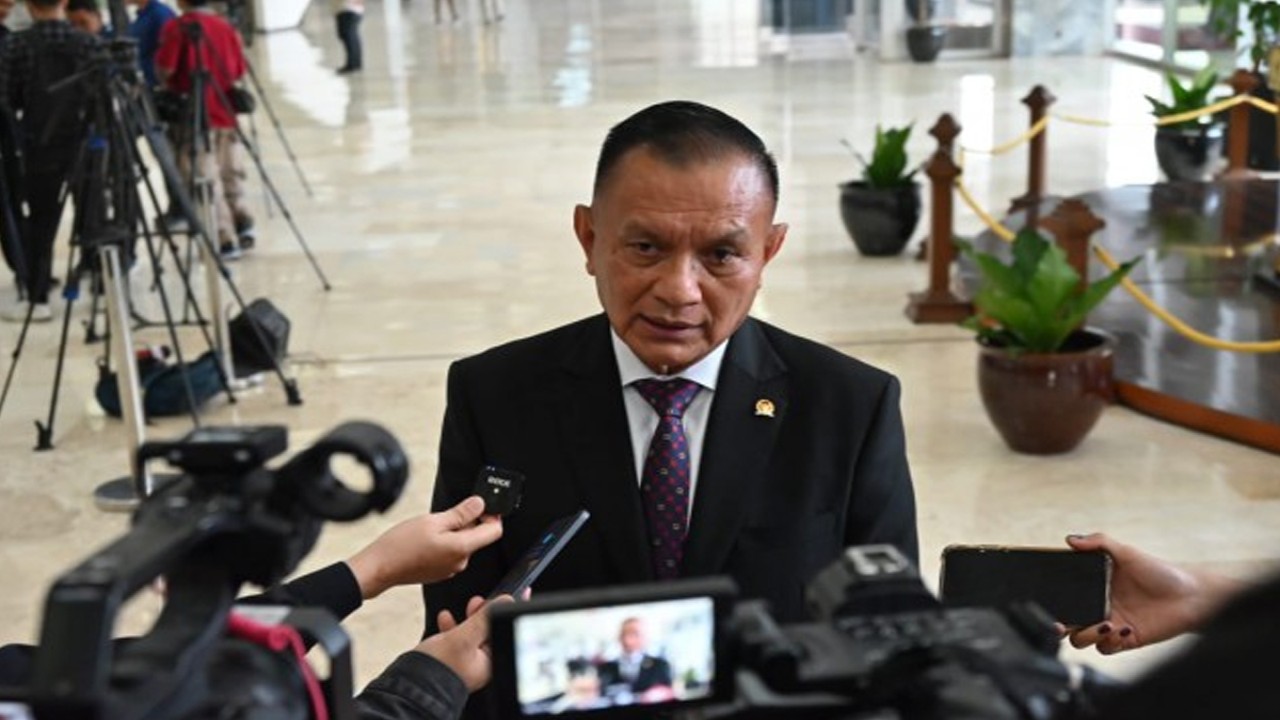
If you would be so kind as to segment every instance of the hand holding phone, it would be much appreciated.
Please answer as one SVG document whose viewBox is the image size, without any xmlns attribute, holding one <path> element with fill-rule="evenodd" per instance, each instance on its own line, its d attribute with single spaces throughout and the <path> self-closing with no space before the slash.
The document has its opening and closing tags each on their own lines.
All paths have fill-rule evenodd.
<svg viewBox="0 0 1280 720">
<path fill-rule="evenodd" d="M 952 545 L 943 550 L 940 595 L 946 605 L 1001 607 L 1015 602 L 1034 601 L 1059 622 L 1068 627 L 1084 627 L 1103 621 L 1109 614 L 1111 559 L 1105 552 L 1082 552 L 1067 549 Z"/>
<path fill-rule="evenodd" d="M 538 541 L 524 553 L 507 574 L 489 594 L 489 598 L 505 595 L 510 595 L 517 600 L 523 600 L 525 591 L 533 584 L 551 562 L 586 522 L 591 514 L 585 510 L 581 510 L 575 514 L 562 518 L 551 525 L 540 535 Z"/>
</svg>

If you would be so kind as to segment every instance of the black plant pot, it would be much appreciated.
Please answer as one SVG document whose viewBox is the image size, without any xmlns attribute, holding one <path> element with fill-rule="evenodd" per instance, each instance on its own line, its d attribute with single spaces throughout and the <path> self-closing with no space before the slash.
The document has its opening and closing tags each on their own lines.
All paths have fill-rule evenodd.
<svg viewBox="0 0 1280 720">
<path fill-rule="evenodd" d="M 919 26 L 908 28 L 906 32 L 907 47 L 912 60 L 922 63 L 933 62 L 938 56 L 946 41 L 948 30 L 947 26 Z"/>
<path fill-rule="evenodd" d="M 1154 144 L 1158 165 L 1170 181 L 1202 181 L 1209 178 L 1212 160 L 1219 156 L 1223 139 L 1222 128 L 1217 125 L 1202 125 L 1194 128 L 1159 127 L 1155 135 Z"/>
<path fill-rule="evenodd" d="M 887 189 L 871 188 L 863 181 L 852 181 L 841 184 L 840 212 L 843 223 L 859 252 L 867 256 L 892 256 L 900 253 L 914 232 L 921 216 L 921 196 L 919 184 Z"/>
</svg>

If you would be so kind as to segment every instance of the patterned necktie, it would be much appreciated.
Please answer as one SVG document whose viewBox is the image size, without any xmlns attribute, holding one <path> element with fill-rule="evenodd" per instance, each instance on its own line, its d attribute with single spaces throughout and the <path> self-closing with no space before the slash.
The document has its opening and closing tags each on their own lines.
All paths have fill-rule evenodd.
<svg viewBox="0 0 1280 720">
<path fill-rule="evenodd" d="M 683 552 L 683 546 L 687 531 L 691 472 L 688 445 L 682 421 L 683 414 L 700 389 L 699 385 L 691 381 L 677 378 L 669 381 L 638 380 L 632 384 L 660 416 L 659 423 L 651 442 L 643 466 L 641 489 L 652 552 L 655 574 L 658 579 L 678 578 Z"/>
</svg>

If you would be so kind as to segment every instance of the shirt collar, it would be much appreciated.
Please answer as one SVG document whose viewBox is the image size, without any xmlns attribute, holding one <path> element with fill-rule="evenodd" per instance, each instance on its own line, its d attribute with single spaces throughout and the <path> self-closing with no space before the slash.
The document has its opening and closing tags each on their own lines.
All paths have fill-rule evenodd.
<svg viewBox="0 0 1280 720">
<path fill-rule="evenodd" d="M 622 386 L 626 387 L 638 380 L 651 378 L 666 379 L 677 377 L 688 379 L 709 390 L 714 391 L 727 344 L 727 340 L 718 345 L 700 361 L 673 376 L 662 376 L 651 370 L 626 344 L 611 327 L 610 332 L 613 347 L 618 366 Z"/>
</svg>

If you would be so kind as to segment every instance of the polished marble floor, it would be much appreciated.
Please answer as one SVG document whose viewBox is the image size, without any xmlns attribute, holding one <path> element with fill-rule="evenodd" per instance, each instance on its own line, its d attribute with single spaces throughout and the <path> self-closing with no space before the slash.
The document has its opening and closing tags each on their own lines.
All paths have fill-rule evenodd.
<svg viewBox="0 0 1280 720">
<path fill-rule="evenodd" d="M 335 288 L 323 293 L 280 213 L 269 216 L 259 199 L 260 247 L 233 269 L 246 297 L 270 296 L 293 319 L 292 356 L 305 404 L 290 408 L 273 382 L 209 409 L 207 423 L 287 423 L 298 447 L 348 417 L 376 419 L 402 438 L 413 463 L 414 478 L 390 516 L 327 530 L 308 568 L 353 551 L 394 521 L 427 507 L 448 362 L 499 342 L 554 326 L 599 309 L 569 224 L 574 203 L 587 200 L 597 145 L 610 125 L 654 100 L 688 97 L 720 106 L 751 124 L 776 151 L 783 178 L 780 218 L 792 224 L 787 246 L 768 271 L 755 314 L 894 372 L 902 378 L 909 451 L 917 486 L 925 574 L 936 578 L 940 550 L 949 543 L 1060 544 L 1065 533 L 1105 530 L 1173 559 L 1248 575 L 1280 557 L 1280 467 L 1275 456 L 1163 424 L 1117 407 L 1109 410 L 1085 445 L 1065 457 L 1016 456 L 1004 447 L 984 416 L 976 391 L 973 341 L 955 327 L 909 325 L 901 314 L 907 292 L 924 286 L 925 267 L 909 257 L 870 259 L 857 256 L 839 223 L 836 184 L 857 171 L 840 138 L 867 150 L 876 124 L 917 123 L 910 149 L 918 161 L 932 148 L 923 130 L 947 110 L 966 128 L 961 143 L 988 148 L 1025 128 L 1025 111 L 1017 102 L 1035 82 L 1051 88 L 1062 111 L 1122 121 L 1110 131 L 1062 124 L 1050 127 L 1051 191 L 1064 194 L 1157 178 L 1142 94 L 1160 92 L 1160 77 L 1150 70 L 1104 58 L 965 60 L 927 66 L 882 64 L 837 37 L 761 38 L 757 17 L 735 0 L 507 0 L 508 16 L 501 25 L 483 26 L 474 2 L 459 25 L 434 25 L 429 0 L 371 0 L 364 27 L 368 67 L 360 75 L 336 77 L 340 51 L 326 9 L 315 7 L 300 30 L 259 37 L 251 54 L 259 76 L 316 194 L 305 197 L 265 116 L 257 116 L 265 166 Z M 57 342 L 54 326 L 39 326 L 31 334 L 0 429 L 0 605 L 6 642 L 34 638 L 46 585 L 54 575 L 125 528 L 125 517 L 96 511 L 91 491 L 126 468 L 122 427 L 93 408 L 94 355 L 73 333 L 52 453 L 33 453 L 33 419 L 44 417 Z M 361 683 L 418 637 L 422 614 L 418 591 L 404 588 L 352 619 Z M 997 209 L 1020 192 L 1026 157 L 1020 150 L 995 159 L 972 156 L 965 171 L 980 200 Z M 1158 648 L 1117 658 L 1071 655 L 1129 675 L 1169 650 Z M 144 596 L 132 604 L 122 629 L 135 630 L 154 617 L 157 600 Z M 139 307 L 156 312 L 147 267 L 137 269 L 134 285 Z M 177 418 L 150 426 L 151 437 L 176 437 L 190 426 Z M 4 324 L 0 338 L 6 368 L 17 328 Z M 977 232 L 977 219 L 961 214 L 960 231 Z M 148 330 L 139 340 L 163 343 L 163 334 Z"/>
</svg>

